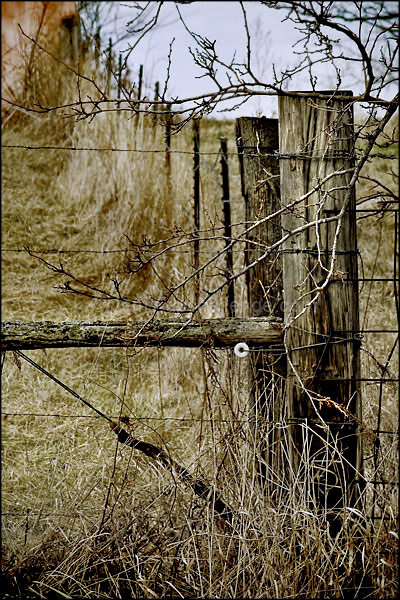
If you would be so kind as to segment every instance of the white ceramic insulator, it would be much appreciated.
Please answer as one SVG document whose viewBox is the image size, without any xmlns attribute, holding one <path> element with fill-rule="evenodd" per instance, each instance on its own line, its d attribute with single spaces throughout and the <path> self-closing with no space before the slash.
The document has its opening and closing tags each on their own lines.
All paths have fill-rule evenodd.
<svg viewBox="0 0 400 600">
<path fill-rule="evenodd" d="M 240 357 L 244 357 L 248 355 L 249 351 L 249 348 L 247 344 L 243 342 L 239 342 L 241 343 L 236 344 L 234 348 L 234 352 L 236 356 Z"/>
</svg>

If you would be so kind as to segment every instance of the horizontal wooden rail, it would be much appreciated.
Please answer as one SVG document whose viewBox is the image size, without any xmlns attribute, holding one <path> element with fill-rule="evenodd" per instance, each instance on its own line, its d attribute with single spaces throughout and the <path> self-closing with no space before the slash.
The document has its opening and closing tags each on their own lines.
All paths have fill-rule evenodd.
<svg viewBox="0 0 400 600">
<path fill-rule="evenodd" d="M 177 319 L 153 321 L 149 323 L 143 322 L 95 322 L 83 321 L 61 322 L 46 321 L 40 322 L 3 322 L 1 330 L 1 351 L 53 348 L 82 347 L 173 346 L 178 347 L 214 347 L 218 348 L 231 347 L 240 342 L 245 342 L 251 347 L 276 347 L 278 351 L 282 345 L 282 324 L 274 318 L 247 318 L 211 319 L 200 322 Z"/>
</svg>

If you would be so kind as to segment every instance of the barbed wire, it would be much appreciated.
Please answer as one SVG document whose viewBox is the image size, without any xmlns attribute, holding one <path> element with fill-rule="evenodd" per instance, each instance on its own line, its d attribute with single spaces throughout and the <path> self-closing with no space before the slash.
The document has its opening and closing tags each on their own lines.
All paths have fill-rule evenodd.
<svg viewBox="0 0 400 600">
<path fill-rule="evenodd" d="M 248 418 L 244 419 L 240 418 L 229 419 L 213 418 L 181 417 L 165 417 L 143 416 L 134 416 L 129 418 L 132 422 L 146 420 L 165 422 L 172 421 L 177 422 L 224 423 L 232 424 L 244 423 L 246 424 L 255 422 L 256 418 Z M 6 412 L 2 411 L 0 415 L 14 417 L 57 418 L 98 419 L 101 417 L 97 415 L 70 414 L 50 413 L 29 413 Z M 265 425 L 279 425 L 283 427 L 295 424 L 303 424 L 305 419 L 295 418 L 288 418 L 283 421 L 275 420 L 264 420 L 266 418 L 258 417 L 259 423 Z M 400 432 L 395 430 L 379 430 L 379 434 L 392 435 L 399 435 Z M 114 415 L 109 418 L 119 420 L 121 415 Z M 372 429 L 367 429 L 367 432 L 374 433 L 378 433 L 378 430 Z M 335 421 L 329 422 L 328 420 L 327 425 L 338 424 Z M 314 424 L 314 421 L 308 424 Z M 340 424 L 343 426 L 347 424 Z"/>
<path fill-rule="evenodd" d="M 138 252 L 138 250 L 125 248 L 109 250 L 78 249 L 45 249 L 41 250 L 37 249 L 17 248 L 1 248 L 1 252 L 8 253 L 22 253 L 24 252 L 29 254 L 30 252 L 34 253 L 47 254 L 75 254 L 81 253 L 104 254 L 115 253 L 134 252 Z M 141 252 L 149 251 L 145 249 L 140 249 Z"/>
<path fill-rule="evenodd" d="M 35 249 L 23 247 L 21 248 L 1 248 L 0 251 L 4 253 L 51 254 L 81 254 L 79 253 L 93 254 L 142 253 L 159 252 L 159 250 L 154 250 L 151 248 L 145 248 L 141 247 L 135 248 L 105 249 L 107 250 L 79 249 Z M 270 250 L 271 254 L 284 254 L 292 253 L 299 254 L 303 252 L 318 255 L 318 250 L 308 249 L 287 249 L 279 248 Z M 193 250 L 178 249 L 173 247 L 169 248 L 164 248 L 163 251 L 167 251 L 172 254 L 193 254 Z M 251 254 L 258 252 L 264 254 L 266 248 L 262 247 L 260 248 L 251 248 Z M 200 248 L 200 254 L 214 254 L 217 250 L 206 250 Z M 347 255 L 352 253 L 353 251 L 344 251 L 346 252 L 335 251 L 335 254 L 339 255 L 343 254 Z M 130 259 L 134 261 L 142 262 L 138 259 Z M 193 242 L 193 240 L 188 240 L 188 244 Z M 324 253 L 331 253 L 331 251 L 324 251 Z M 244 243 L 247 240 L 238 240 Z M 354 251 L 357 255 L 359 255 L 358 251 Z"/>
<path fill-rule="evenodd" d="M 37 146 L 17 144 L 2 144 L 2 148 L 9 148 L 31 150 L 54 150 L 77 151 L 119 152 L 155 154 L 160 153 L 191 155 L 195 154 L 201 156 L 220 155 L 222 151 L 206 151 L 180 150 L 173 150 L 169 148 L 155 149 L 140 149 L 105 147 L 88 147 L 66 146 Z M 350 158 L 354 156 L 354 153 L 343 152 L 339 151 L 325 151 L 320 154 L 303 152 L 290 153 L 268 152 L 258 151 L 258 148 L 249 148 L 255 152 L 245 153 L 241 151 L 233 152 L 228 152 L 225 156 L 236 156 L 252 157 L 256 156 L 268 158 L 283 159 L 302 159 L 306 160 L 313 159 L 324 159 L 331 160 L 341 158 Z M 389 155 L 377 152 L 369 155 L 370 159 L 375 158 L 379 158 L 391 160 L 398 160 L 398 155 L 395 154 Z M 355 152 L 363 152 L 363 148 L 355 148 Z M 244 149 L 249 150 L 246 146 Z"/>
<path fill-rule="evenodd" d="M 45 249 L 41 250 L 21 248 L 2 248 L 0 252 L 8 253 L 20 253 L 24 252 L 28 253 L 49 254 L 73 254 L 86 253 L 99 254 L 122 253 L 139 253 L 152 252 L 152 249 L 141 248 L 106 250 L 75 249 L 67 250 L 69 249 Z M 167 249 L 170 253 L 179 254 L 193 254 L 193 250 L 172 249 Z M 207 254 L 214 254 L 216 251 L 208 250 L 200 250 L 200 253 Z"/>
</svg>

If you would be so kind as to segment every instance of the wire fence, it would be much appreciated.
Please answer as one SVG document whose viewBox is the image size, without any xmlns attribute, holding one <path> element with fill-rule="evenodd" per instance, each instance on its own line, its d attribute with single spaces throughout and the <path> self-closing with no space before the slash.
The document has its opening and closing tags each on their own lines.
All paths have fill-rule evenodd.
<svg viewBox="0 0 400 600">
<path fill-rule="evenodd" d="M 113 152 L 141 153 L 150 154 L 166 153 L 182 155 L 193 155 L 193 151 L 164 149 L 166 148 L 152 149 L 122 148 L 112 147 L 86 147 L 64 146 L 38 146 L 18 145 L 2 144 L 2 148 L 9 148 L 31 150 L 53 150 L 76 151 Z M 302 159 L 306 160 L 319 158 L 330 160 L 340 158 L 352 158 L 354 154 L 346 154 L 335 152 L 324 152 L 319 155 L 314 152 L 311 156 L 309 153 L 301 152 L 294 153 L 264 152 L 262 148 L 255 148 L 251 147 L 251 153 L 245 156 L 265 158 L 266 157 L 278 160 L 289 159 Z M 379 158 L 387 160 L 398 160 L 397 154 L 388 154 L 375 152 L 367 154 L 369 159 Z M 196 154 L 200 156 L 221 156 L 221 150 L 204 152 L 196 150 Z M 246 155 L 243 151 L 247 148 L 243 146 L 242 152 L 228 153 L 227 151 L 226 156 L 236 157 L 242 155 Z M 361 148 L 355 148 L 355 154 L 361 154 L 365 151 Z"/>
<path fill-rule="evenodd" d="M 3 188 L 18 208 L 6 217 L 1 254 L 4 266 L 5 310 L 18 318 L 21 332 L 33 325 L 25 317 L 82 319 L 82 315 L 120 325 L 119 346 L 107 347 L 104 336 L 94 334 L 88 347 L 40 347 L 22 352 L 18 347 L 1 354 L 4 494 L 1 513 L 10 579 L 41 598 L 54 592 L 65 597 L 119 597 L 207 595 L 249 597 L 253 586 L 271 598 L 286 594 L 305 597 L 314 584 L 320 596 L 373 597 L 376 588 L 387 598 L 396 586 L 393 561 L 397 522 L 399 429 L 393 414 L 399 410 L 400 361 L 399 244 L 399 200 L 391 180 L 399 158 L 393 132 L 386 130 L 372 143 L 382 110 L 366 92 L 364 104 L 373 108 L 363 124 L 354 124 L 352 92 L 279 95 L 279 145 L 270 132 L 248 140 L 246 128 L 227 120 L 225 141 L 219 134 L 225 127 L 194 118 L 193 137 L 185 137 L 191 115 L 208 114 L 195 97 L 193 111 L 164 100 L 168 89 L 173 41 L 170 46 L 165 87 L 156 82 L 153 102 L 140 65 L 138 82 L 133 82 L 122 53 L 114 55 L 112 39 L 103 53 L 100 47 L 100 22 L 97 12 L 90 17 L 96 47 L 87 65 L 73 54 L 62 62 L 64 79 L 53 68 L 49 82 L 58 81 L 69 95 L 65 65 L 80 99 L 61 115 L 62 101 L 57 89 L 55 103 L 31 52 L 26 80 L 37 113 L 54 105 L 38 128 L 16 129 L 2 144 L 4 166 L 14 160 L 22 181 Z M 205 322 L 239 316 L 264 317 L 267 312 L 279 321 L 279 342 L 249 345 L 241 358 L 231 347 L 215 347 L 215 330 L 193 347 L 161 347 L 169 332 L 162 331 L 156 343 L 140 342 L 136 328 L 171 313 L 202 327 Z M 275 208 L 281 237 L 304 227 L 305 236 L 274 244 L 274 220 L 263 220 L 279 190 Z M 197 65 L 216 52 L 211 41 L 191 32 L 187 30 L 205 52 L 191 51 Z M 47 166 L 60 186 L 46 204 Z M 303 102 L 304 131 L 298 137 L 295 102 Z M 287 205 L 315 185 L 309 203 Z M 348 183 L 362 163 L 366 168 L 357 178 L 358 198 Z M 251 46 L 246 14 L 242 6 L 248 42 L 248 66 L 258 44 Z M 291 322 L 291 292 L 299 299 L 300 312 Z M 136 18 L 128 24 L 140 36 L 149 27 Z M 302 320 L 301 300 L 309 301 L 310 323 Z M 265 300 L 256 306 L 252 294 L 259 283 Z M 303 265 L 307 265 L 312 291 L 303 285 Z M 86 84 L 94 85 L 101 103 L 87 95 Z M 60 132 L 53 130 L 53 116 L 63 116 Z M 48 321 L 67 334 L 69 322 Z M 245 174 L 243 164 L 258 163 L 261 168 Z M 294 279 L 285 279 L 277 266 L 288 273 L 294 264 Z M 93 79 L 83 74 L 90 63 L 97 75 Z M 374 91 L 371 63 L 366 60 L 368 78 Z M 132 299 L 125 332 L 127 304 L 114 304 Z M 290 189 L 291 171 L 298 174 L 298 182 Z M 340 174 L 323 183 L 331 168 Z M 169 213 L 161 198 L 176 205 Z M 237 102 L 242 103 L 244 92 L 239 84 Z M 100 114 L 114 93 L 117 100 Z M 255 201 L 248 192 L 251 186 L 259 193 Z M 233 61 L 230 70 L 247 69 Z M 72 42 L 73 26 L 65 24 Z M 13 113 L 4 121 L 12 126 Z"/>
<path fill-rule="evenodd" d="M 373 512 L 367 516 L 372 522 L 399 519 L 382 513 L 378 515 L 375 510 L 377 496 L 382 493 L 378 490 L 379 486 L 390 488 L 399 486 L 399 482 L 386 476 L 386 460 L 392 460 L 392 454 L 382 455 L 383 442 L 380 436 L 387 436 L 386 439 L 399 437 L 399 430 L 382 429 L 382 416 L 384 396 L 383 388 L 390 384 L 400 384 L 400 369 L 394 377 L 388 369 L 398 343 L 398 336 L 389 354 L 384 361 L 377 361 L 382 376 L 360 377 L 355 380 L 366 386 L 373 385 L 379 386 L 374 427 L 368 427 L 368 432 L 373 434 L 372 455 L 364 458 L 373 461 L 373 476 L 365 479 L 364 483 L 371 487 L 373 495 Z M 357 277 L 358 282 L 367 284 L 380 283 L 384 284 L 392 283 L 398 323 L 400 319 L 398 285 L 399 278 L 398 259 L 399 211 L 397 201 L 385 199 L 382 207 L 372 208 L 357 208 L 355 212 L 366 217 L 383 216 L 394 216 L 393 245 L 393 276 L 373 272 L 371 277 Z M 221 156 L 221 150 L 204 152 L 199 150 L 174 150 L 169 147 L 149 149 L 107 147 L 81 147 L 75 146 L 2 144 L 5 149 L 22 149 L 35 151 L 48 150 L 79 152 L 95 152 L 159 154 L 169 153 L 178 155 Z M 83 414 L 2 410 L 2 419 L 58 419 L 62 420 L 79 419 L 96 420 L 102 418 L 119 422 L 121 415 L 108 416 L 88 402 L 79 394 L 48 371 L 41 369 L 44 374 L 88 406 L 95 414 Z M 88 248 L 52 248 L 2 247 L 1 253 L 56 255 L 81 254 L 138 254 L 138 249 L 133 247 L 100 249 Z M 141 414 L 140 416 L 132 415 L 127 423 L 146 422 L 184 424 L 190 426 L 194 423 L 214 425 L 219 424 L 232 424 L 232 419 L 201 416 L 158 416 Z M 6 510 L 0 514 L 4 517 L 11 516 L 25 518 L 28 527 L 28 520 L 34 516 L 44 520 L 50 517 L 90 517 L 83 511 L 70 512 L 28 509 L 24 510 Z M 341 334 L 348 333 L 355 339 L 361 341 L 365 335 L 372 334 L 387 335 L 398 334 L 398 329 L 388 328 L 373 328 L 365 326 L 357 330 L 340 331 Z M 277 152 L 263 152 L 264 148 L 251 149 L 250 156 L 266 157 L 279 160 L 290 159 L 309 159 L 310 155 L 306 153 L 281 154 Z M 292 424 L 299 424 L 303 420 L 286 418 L 284 423 L 280 420 L 269 419 L 267 424 L 285 428 Z M 375 152 L 369 155 L 369 159 L 398 160 L 396 155 Z M 192 257 L 193 249 L 171 248 L 167 251 L 173 255 L 185 254 Z M 254 418 L 245 418 L 235 415 L 235 424 L 246 425 L 254 423 Z M 349 156 L 321 153 L 318 158 L 349 158 Z M 226 199 L 223 193 L 221 202 L 235 204 L 244 199 Z M 20 452 L 26 452 L 26 444 L 37 444 L 36 440 L 25 440 L 24 445 L 20 447 Z M 140 254 L 155 253 L 152 248 L 140 247 Z M 213 255 L 216 251 L 200 248 L 200 254 L 205 255 Z M 19 441 L 3 440 L 5 446 L 14 444 L 18 446 Z M 228 152 L 225 157 L 238 157 L 238 152 Z M 362 148 L 355 148 L 355 154 L 364 152 Z M 30 360 L 34 368 L 40 368 L 38 364 Z M 140 259 L 132 258 L 132 262 L 141 263 Z M 288 250 L 278 249 L 276 253 L 284 253 Z M 260 352 L 261 348 L 249 352 Z M 356 258 L 361 259 L 359 251 Z M 344 281 L 355 281 L 348 278 Z M 261 247 L 259 253 L 264 251 Z"/>
</svg>

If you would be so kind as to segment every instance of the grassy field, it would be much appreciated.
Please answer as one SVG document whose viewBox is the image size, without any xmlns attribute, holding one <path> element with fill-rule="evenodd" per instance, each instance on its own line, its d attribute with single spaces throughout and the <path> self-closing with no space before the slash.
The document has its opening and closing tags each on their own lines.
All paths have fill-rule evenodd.
<svg viewBox="0 0 400 600">
<path fill-rule="evenodd" d="M 135 436 L 161 447 L 193 474 L 216 486 L 237 515 L 232 531 L 214 517 L 209 505 L 144 454 L 118 444 L 108 424 L 30 365 L 8 352 L 2 372 L 2 498 L 3 574 L 12 593 L 20 597 L 129 598 L 191 597 L 274 598 L 346 597 L 358 574 L 360 549 L 363 573 L 373 597 L 388 598 L 396 596 L 397 568 L 397 487 L 391 486 L 367 486 L 365 511 L 386 517 L 372 525 L 349 514 L 340 536 L 331 538 L 319 513 L 311 510 L 305 482 L 299 481 L 295 489 L 266 498 L 257 480 L 254 457 L 254 432 L 249 428 L 247 363 L 223 351 L 148 348 L 136 354 L 122 349 L 62 349 L 30 351 L 29 356 L 102 411 L 116 419 L 125 415 Z M 148 312 L 140 307 L 63 293 L 57 287 L 63 280 L 27 251 L 12 251 L 28 246 L 42 257 L 74 273 L 91 286 L 108 288 L 110 278 L 118 276 L 130 298 L 163 293 L 162 281 L 177 282 L 190 271 L 193 258 L 185 245 L 157 261 L 157 272 L 149 268 L 133 276 L 126 253 L 86 252 L 120 249 L 147 238 L 167 239 L 173 231 L 191 229 L 193 176 L 192 132 L 189 126 L 172 138 L 172 148 L 189 154 L 172 153 L 170 181 L 164 153 L 75 152 L 3 148 L 2 320 L 119 320 L 147 318 Z M 149 150 L 164 148 L 163 129 L 145 118 L 129 119 L 121 115 L 103 115 L 90 122 L 70 123 L 50 115 L 9 121 L 3 129 L 3 145 L 60 145 L 82 147 L 112 147 Z M 394 215 L 388 212 L 358 220 L 358 240 L 365 278 L 393 276 Z M 373 447 L 379 404 L 382 431 L 395 432 L 398 421 L 398 386 L 362 384 L 365 470 L 367 480 L 374 478 Z M 360 293 L 361 324 L 364 329 L 397 329 L 393 284 L 365 282 Z M 206 230 L 221 226 L 222 210 L 219 155 L 213 154 L 201 157 L 201 225 Z M 362 346 L 362 377 L 396 377 L 398 369 L 396 349 L 386 370 L 382 369 L 397 335 L 365 334 Z M 235 153 L 234 121 L 207 120 L 201 122 L 201 151 L 218 153 L 220 135 L 228 137 L 229 151 Z M 397 475 L 397 436 L 389 433 L 381 436 L 378 478 L 393 482 Z M 230 155 L 230 183 L 234 223 L 244 220 L 237 158 Z M 370 174 L 395 189 L 386 160 L 378 159 L 368 167 Z M 225 315 L 225 296 L 221 295 L 203 309 L 202 318 Z M 245 315 L 245 282 L 238 281 L 235 292 Z M 217 241 L 201 244 L 202 259 L 223 244 Z M 77 253 L 43 254 L 45 250 L 81 250 Z M 358 189 L 359 199 L 369 192 L 365 182 Z M 244 258 L 239 250 L 234 255 L 236 267 Z M 377 206 L 372 199 L 361 206 Z"/>
</svg>

